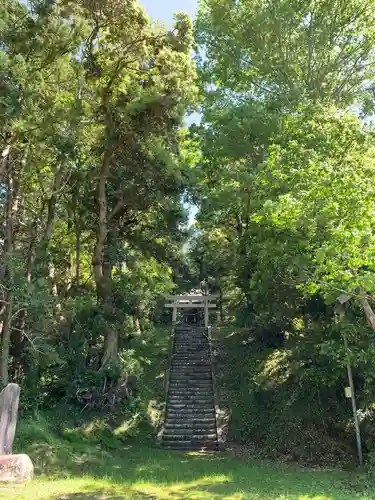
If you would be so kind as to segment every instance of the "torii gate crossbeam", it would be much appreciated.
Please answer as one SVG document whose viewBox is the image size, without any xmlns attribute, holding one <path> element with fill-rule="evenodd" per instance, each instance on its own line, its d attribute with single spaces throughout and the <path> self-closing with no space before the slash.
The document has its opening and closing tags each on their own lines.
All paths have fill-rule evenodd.
<svg viewBox="0 0 375 500">
<path fill-rule="evenodd" d="M 211 302 L 215 302 L 219 298 L 219 294 L 212 294 L 208 295 L 185 295 L 167 296 L 166 299 L 167 301 L 165 305 L 166 308 L 172 308 L 172 324 L 173 328 L 176 324 L 177 316 L 177 309 L 204 309 L 204 324 L 205 328 L 208 328 L 209 318 L 209 309 L 216 309 L 216 304 Z"/>
</svg>

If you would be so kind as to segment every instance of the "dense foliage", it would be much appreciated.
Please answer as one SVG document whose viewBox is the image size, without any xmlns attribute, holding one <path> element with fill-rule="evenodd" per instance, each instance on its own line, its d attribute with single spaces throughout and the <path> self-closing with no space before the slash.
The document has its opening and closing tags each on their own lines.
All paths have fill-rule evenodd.
<svg viewBox="0 0 375 500">
<path fill-rule="evenodd" d="M 127 398 L 130 378 L 137 376 L 137 360 L 129 345 L 130 336 L 149 329 L 152 316 L 159 313 L 157 299 L 173 288 L 173 270 L 181 260 L 181 248 L 185 235 L 186 214 L 182 204 L 182 196 L 190 177 L 182 121 L 189 107 L 195 105 L 197 95 L 195 70 L 190 58 L 193 37 L 191 21 L 183 14 L 176 15 L 174 27 L 169 30 L 151 24 L 142 7 L 134 0 L 31 1 L 6 0 L 0 4 L 0 132 L 1 217 L 2 241 L 0 260 L 1 284 L 1 349 L 0 372 L 3 385 L 10 380 L 23 384 L 32 403 L 43 398 L 76 399 L 83 406 L 101 407 L 117 400 L 113 393 Z"/>
<path fill-rule="evenodd" d="M 371 422 L 374 397 L 373 380 L 375 354 L 372 338 L 375 327 L 372 303 L 375 290 L 374 233 L 374 131 L 369 118 L 373 112 L 374 46 L 374 2 L 355 0 L 348 2 L 286 1 L 228 1 L 202 0 L 197 21 L 197 40 L 200 45 L 199 75 L 204 95 L 202 123 L 193 131 L 201 149 L 201 157 L 196 163 L 196 175 L 200 180 L 191 195 L 201 203 L 191 255 L 195 265 L 216 277 L 225 289 L 227 319 L 234 319 L 251 330 L 239 339 L 237 359 L 241 359 L 241 388 L 228 403 L 237 407 L 243 401 L 241 417 L 234 414 L 232 431 L 237 439 L 249 442 L 257 440 L 271 449 L 301 456 L 307 443 L 316 444 L 315 454 L 321 451 L 321 429 L 339 442 L 354 443 L 351 410 L 343 395 L 346 378 L 346 358 L 353 364 L 362 416 Z M 343 332 L 349 340 L 350 354 L 343 347 Z M 274 383 L 268 364 L 280 374 Z M 373 448 L 372 438 L 365 431 L 366 445 Z M 346 304 L 334 309 L 340 295 Z M 295 441 L 296 431 L 303 438 Z M 262 368 L 267 376 L 259 377 Z"/>
<path fill-rule="evenodd" d="M 153 354 L 160 369 L 166 357 L 166 345 L 150 336 L 155 324 L 168 321 L 163 312 L 163 296 L 173 290 L 188 291 L 206 277 L 212 290 L 220 294 L 220 320 L 230 324 L 234 334 L 218 341 L 218 365 L 222 375 L 237 366 L 230 379 L 221 380 L 223 395 L 232 411 L 232 438 L 245 443 L 256 441 L 265 449 L 310 459 L 322 446 L 320 428 L 337 456 L 345 455 L 353 442 L 353 424 L 350 406 L 343 394 L 348 360 L 353 368 L 366 450 L 374 450 L 374 390 L 372 381 L 375 364 L 373 299 L 375 295 L 375 131 L 371 122 L 375 101 L 375 0 L 276 0 L 201 0 L 194 33 L 189 16 L 177 13 L 171 30 L 151 22 L 137 0 L 30 0 L 3 0 L 0 5 L 0 294 L 1 336 L 0 377 L 3 385 L 12 380 L 23 385 L 25 405 L 33 409 L 61 401 L 87 412 L 120 408 L 138 416 L 135 400 L 142 384 L 147 344 L 161 350 Z M 201 123 L 184 129 L 184 116 L 201 105 Z M 184 199 L 198 206 L 197 220 L 189 232 Z M 344 350 L 343 333 L 349 342 L 349 350 Z"/>
</svg>

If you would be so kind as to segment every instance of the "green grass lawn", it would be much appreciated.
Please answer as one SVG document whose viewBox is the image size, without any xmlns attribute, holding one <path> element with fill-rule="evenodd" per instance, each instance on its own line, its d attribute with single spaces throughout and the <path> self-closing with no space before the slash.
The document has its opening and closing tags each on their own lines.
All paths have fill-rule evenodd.
<svg viewBox="0 0 375 500">
<path fill-rule="evenodd" d="M 28 484 L 0 487 L 0 498 L 62 500 L 74 500 L 165 499 L 182 499 L 281 500 L 332 500 L 375 499 L 375 490 L 371 491 L 351 473 L 340 471 L 319 471 L 299 469 L 295 467 L 252 460 L 246 461 L 224 454 L 210 455 L 171 453 L 151 447 L 135 445 L 125 446 L 120 450 L 110 452 L 97 447 L 79 448 L 79 452 L 73 450 L 69 460 L 52 459 L 46 449 L 45 464 L 40 454 L 36 478 Z"/>
</svg>

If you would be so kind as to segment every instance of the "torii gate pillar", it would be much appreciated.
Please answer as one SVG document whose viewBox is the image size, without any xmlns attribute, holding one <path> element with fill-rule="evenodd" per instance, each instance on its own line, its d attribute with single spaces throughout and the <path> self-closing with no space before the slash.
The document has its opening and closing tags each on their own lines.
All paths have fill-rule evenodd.
<svg viewBox="0 0 375 500">
<path fill-rule="evenodd" d="M 209 317 L 208 304 L 208 300 L 207 296 L 205 296 L 204 303 L 204 325 L 207 330 L 209 323 Z"/>
<path fill-rule="evenodd" d="M 177 318 L 177 305 L 175 301 L 173 302 L 172 319 L 172 327 L 174 327 L 176 326 Z"/>
</svg>

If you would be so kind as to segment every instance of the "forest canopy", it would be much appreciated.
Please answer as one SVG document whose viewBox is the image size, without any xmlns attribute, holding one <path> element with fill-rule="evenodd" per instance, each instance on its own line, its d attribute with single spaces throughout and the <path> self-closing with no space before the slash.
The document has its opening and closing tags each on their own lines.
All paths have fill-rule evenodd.
<svg viewBox="0 0 375 500">
<path fill-rule="evenodd" d="M 375 100 L 375 0 L 276 0 L 200 0 L 195 25 L 186 14 L 176 13 L 172 28 L 151 21 L 137 0 L 30 0 L 3 0 L 0 5 L 0 199 L 1 210 L 0 287 L 1 342 L 0 375 L 2 386 L 13 380 L 23 386 L 31 408 L 37 393 L 42 405 L 62 399 L 87 408 L 79 394 L 102 387 L 115 391 L 139 375 L 137 354 L 131 345 L 135 335 L 145 339 L 157 325 L 170 322 L 163 309 L 164 295 L 189 291 L 206 278 L 220 297 L 220 324 L 242 333 L 227 348 L 241 351 L 237 386 L 245 409 L 233 414 L 233 434 L 244 442 L 257 436 L 264 445 L 269 430 L 278 452 L 288 447 L 295 429 L 309 429 L 311 443 L 318 438 L 321 422 L 329 436 L 348 433 L 353 418 L 343 396 L 348 359 L 353 367 L 360 405 L 369 423 L 368 442 L 372 443 L 374 350 L 375 242 L 375 131 L 373 123 Z M 279 376 L 274 392 L 260 382 L 255 367 L 263 356 L 286 372 Z M 201 121 L 186 128 L 184 117 L 199 110 Z M 90 399 L 93 409 L 109 404 L 102 395 Z M 189 209 L 194 204 L 199 212 L 189 228 Z M 349 341 L 349 352 L 343 346 L 343 333 Z M 311 396 L 309 410 L 300 402 Z M 336 307 L 340 296 L 346 304 Z"/>
</svg>

